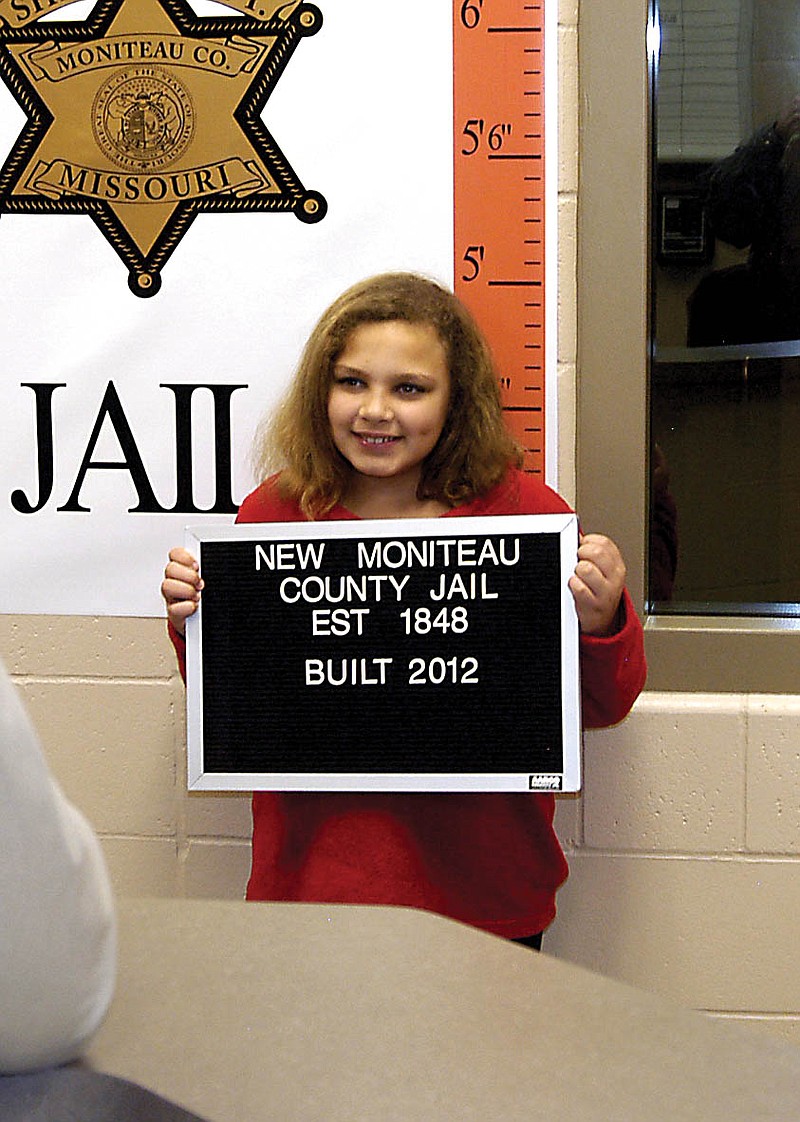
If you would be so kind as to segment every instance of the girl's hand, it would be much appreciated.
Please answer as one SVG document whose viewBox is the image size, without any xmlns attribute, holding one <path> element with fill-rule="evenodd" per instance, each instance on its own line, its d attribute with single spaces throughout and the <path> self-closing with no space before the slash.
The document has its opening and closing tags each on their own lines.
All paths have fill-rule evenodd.
<svg viewBox="0 0 800 1122">
<path fill-rule="evenodd" d="M 185 620 L 196 611 L 204 583 L 200 577 L 198 563 L 191 553 L 181 547 L 176 547 L 169 552 L 169 561 L 165 569 L 165 578 L 161 585 L 161 593 L 166 603 L 168 617 L 173 626 L 181 635 L 185 634 Z"/>
<path fill-rule="evenodd" d="M 569 581 L 569 586 L 573 596 L 582 632 L 589 635 L 604 636 L 612 634 L 616 629 L 617 615 L 626 577 L 626 568 L 618 547 L 607 537 L 596 534 L 580 535 L 577 566 Z"/>
</svg>

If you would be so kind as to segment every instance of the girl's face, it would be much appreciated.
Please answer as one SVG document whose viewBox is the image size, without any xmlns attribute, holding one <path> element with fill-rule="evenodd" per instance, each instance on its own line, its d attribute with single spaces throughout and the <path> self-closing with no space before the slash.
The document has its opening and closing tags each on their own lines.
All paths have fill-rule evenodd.
<svg viewBox="0 0 800 1122">
<path fill-rule="evenodd" d="M 392 321 L 361 324 L 351 333 L 335 365 L 328 403 L 328 417 L 335 446 L 357 473 L 377 480 L 407 478 L 410 485 L 418 485 L 423 462 L 436 445 L 449 411 L 451 380 L 444 346 L 437 332 L 431 325 Z"/>
</svg>

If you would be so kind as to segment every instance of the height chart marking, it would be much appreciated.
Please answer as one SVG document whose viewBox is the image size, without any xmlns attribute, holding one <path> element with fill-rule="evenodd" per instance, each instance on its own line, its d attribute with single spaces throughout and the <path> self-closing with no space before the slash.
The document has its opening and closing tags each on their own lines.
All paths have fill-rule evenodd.
<svg viewBox="0 0 800 1122">
<path fill-rule="evenodd" d="M 549 297 L 555 307 L 554 256 L 548 225 L 556 223 L 545 173 L 556 172 L 551 143 L 545 144 L 545 95 L 547 91 L 547 120 L 553 120 L 554 98 L 545 70 L 556 65 L 545 16 L 546 0 L 454 0 L 454 289 L 475 316 L 489 342 L 498 368 L 504 411 L 509 427 L 525 451 L 524 469 L 552 480 L 553 458 L 545 422 L 554 420 L 549 400 L 546 404 L 548 347 L 555 353 L 555 329 L 550 327 Z"/>
</svg>

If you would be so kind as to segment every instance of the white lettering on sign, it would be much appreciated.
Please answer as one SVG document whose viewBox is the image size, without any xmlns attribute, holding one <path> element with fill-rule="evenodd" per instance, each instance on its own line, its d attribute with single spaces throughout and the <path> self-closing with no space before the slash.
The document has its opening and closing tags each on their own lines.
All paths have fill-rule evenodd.
<svg viewBox="0 0 800 1122">
<path fill-rule="evenodd" d="M 346 658 L 330 659 L 305 659 L 305 677 L 306 685 L 386 685 L 386 668 L 393 662 L 393 658 Z"/>
<path fill-rule="evenodd" d="M 393 575 L 382 574 L 358 577 L 350 575 L 335 577 L 309 576 L 303 579 L 296 577 L 287 577 L 280 583 L 279 594 L 285 603 L 297 603 L 300 599 L 308 603 L 354 601 L 366 602 L 371 595 L 379 603 L 385 590 L 388 597 L 393 590 L 396 601 L 401 601 L 403 589 L 410 578 L 407 575 L 399 579 Z"/>
<path fill-rule="evenodd" d="M 342 608 L 338 609 L 312 609 L 312 635 L 317 636 L 341 636 L 350 634 L 353 627 L 355 628 L 355 633 L 360 636 L 364 634 L 362 617 L 369 614 L 369 608 L 359 608 L 347 609 Z"/>
<path fill-rule="evenodd" d="M 457 573 L 450 577 L 445 574 L 441 574 L 438 590 L 430 589 L 430 597 L 435 600 L 449 600 L 455 597 L 459 597 L 466 600 L 483 599 L 498 599 L 498 593 L 489 591 L 487 580 L 488 574 L 484 573 L 478 574 L 472 573 L 465 576 Z"/>
<path fill-rule="evenodd" d="M 266 547 L 261 544 L 255 544 L 255 561 L 256 571 L 260 571 L 263 567 L 271 571 L 278 570 L 290 570 L 298 568 L 304 570 L 312 566 L 316 569 L 321 568 L 325 546 L 324 542 L 319 543 L 317 547 L 312 543 L 287 543 L 279 542 L 270 544 Z"/>
<path fill-rule="evenodd" d="M 339 561 L 340 572 L 328 576 L 322 569 L 332 567 L 339 554 L 334 544 L 326 555 L 326 542 L 265 541 L 255 545 L 255 570 L 277 575 L 271 589 L 284 604 L 307 609 L 304 614 L 312 639 L 383 638 L 385 621 L 377 604 L 402 605 L 397 612 L 404 636 L 443 638 L 469 631 L 471 613 L 482 614 L 478 602 L 503 600 L 503 576 L 498 570 L 520 564 L 523 558 L 520 537 L 427 538 L 355 540 L 356 554 Z M 393 657 L 353 657 L 349 654 L 345 657 L 302 659 L 305 686 L 387 686 Z M 478 659 L 473 655 L 436 654 L 407 660 L 408 685 L 470 685 L 478 683 Z M 434 574 L 413 570 L 445 569 Z M 338 650 L 333 641 L 325 647 Z M 429 604 L 413 603 L 418 598 Z"/>
<path fill-rule="evenodd" d="M 460 538 L 462 539 L 378 540 L 370 543 L 358 542 L 357 555 L 359 568 L 410 568 L 415 565 L 425 567 L 457 565 L 464 567 L 488 564 L 510 566 L 516 565 L 520 559 L 519 539 L 515 538 L 511 543 L 503 537 L 499 540 L 499 551 L 490 539 L 486 539 L 478 552 L 476 539 Z"/>
</svg>

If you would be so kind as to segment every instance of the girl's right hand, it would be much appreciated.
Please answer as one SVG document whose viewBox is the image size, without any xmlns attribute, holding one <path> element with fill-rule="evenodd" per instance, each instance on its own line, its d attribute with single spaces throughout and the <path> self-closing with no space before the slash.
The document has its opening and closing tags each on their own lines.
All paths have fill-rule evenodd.
<svg viewBox="0 0 800 1122">
<path fill-rule="evenodd" d="M 169 552 L 169 560 L 165 568 L 165 578 L 161 585 L 161 592 L 166 604 L 168 619 L 179 634 L 185 634 L 185 620 L 196 611 L 204 583 L 200 576 L 198 563 L 191 553 L 181 547 L 176 547 Z"/>
</svg>

